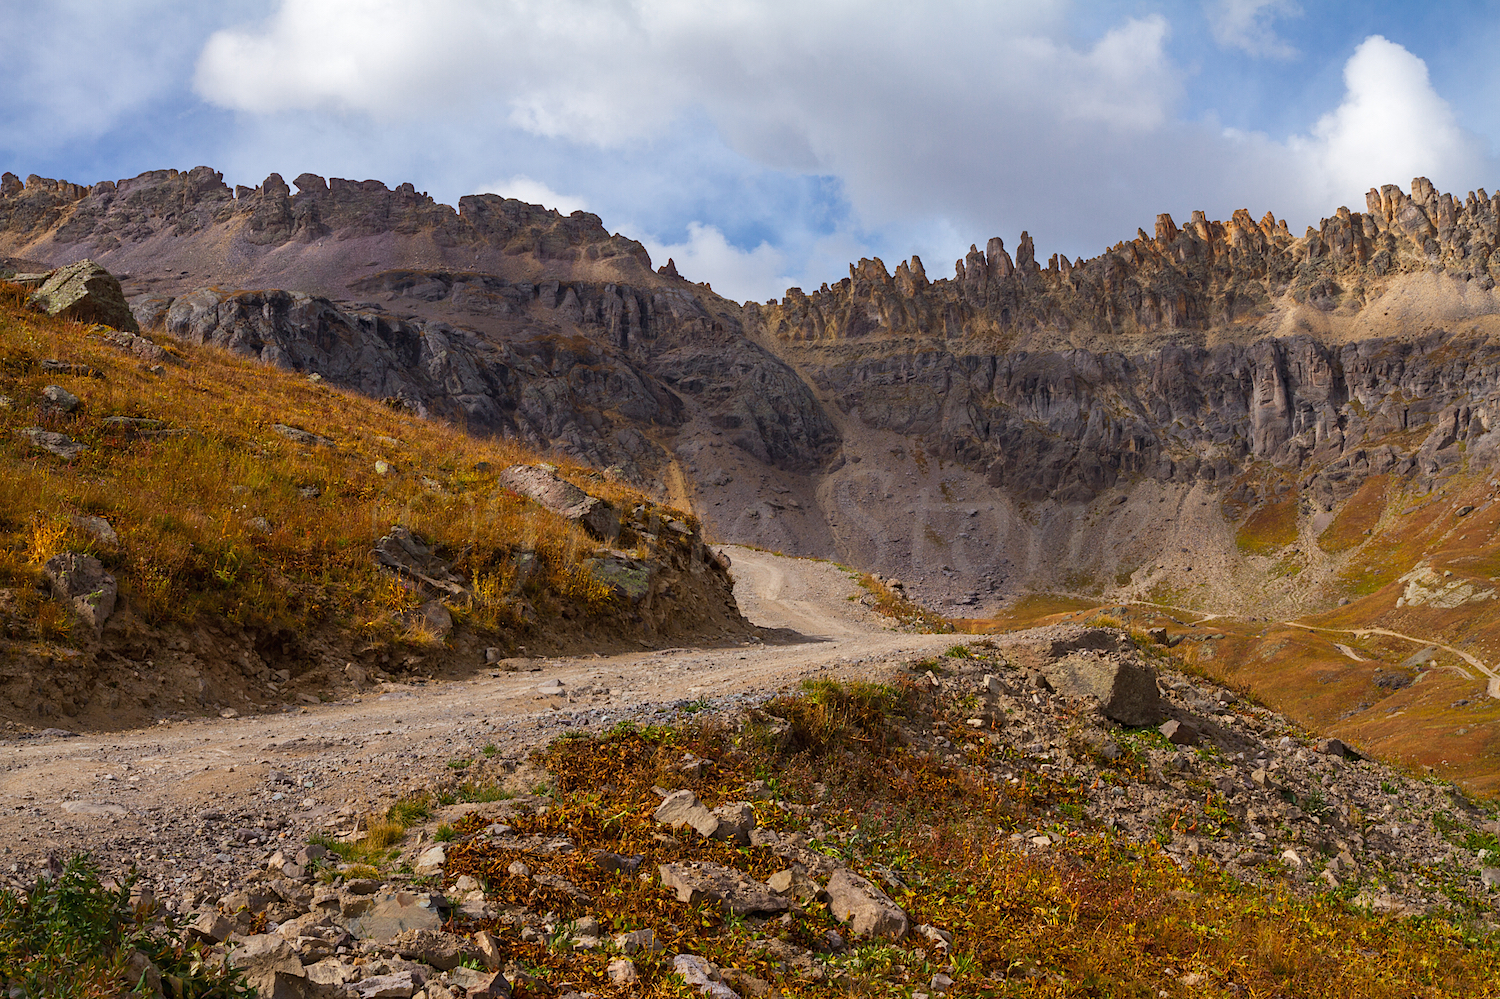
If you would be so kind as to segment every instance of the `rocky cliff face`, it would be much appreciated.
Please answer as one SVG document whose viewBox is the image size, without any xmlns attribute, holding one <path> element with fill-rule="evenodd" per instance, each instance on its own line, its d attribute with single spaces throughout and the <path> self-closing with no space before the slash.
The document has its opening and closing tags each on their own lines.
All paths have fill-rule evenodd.
<svg viewBox="0 0 1500 999">
<path fill-rule="evenodd" d="M 1045 269 L 1034 260 L 1034 241 L 1023 231 L 1014 261 L 998 236 L 956 262 L 954 278 L 929 282 L 920 258 L 898 264 L 893 276 L 878 258 L 850 266 L 850 277 L 809 295 L 792 288 L 781 303 L 753 310 L 771 333 L 789 342 L 905 335 L 986 342 L 1007 347 L 1056 348 L 1060 343 L 1109 350 L 1138 338 L 1154 341 L 1185 332 L 1242 337 L 1304 330 L 1345 332 L 1386 325 L 1391 303 L 1381 301 L 1388 293 L 1406 290 L 1411 275 L 1440 274 L 1465 288 L 1444 288 L 1431 304 L 1450 320 L 1493 316 L 1500 308 L 1491 293 L 1500 274 L 1500 198 L 1480 190 L 1459 201 L 1418 177 L 1409 196 L 1392 184 L 1367 193 L 1368 212 L 1356 214 L 1344 208 L 1298 238 L 1268 212 L 1258 223 L 1243 209 L 1226 222 L 1210 221 L 1200 211 L 1180 230 L 1170 215 L 1158 215 L 1153 236 L 1143 232 L 1088 261 L 1052 256 Z M 1380 316 L 1364 313 L 1379 304 Z"/>
<path fill-rule="evenodd" d="M 930 280 L 916 257 L 889 273 L 881 260 L 861 260 L 840 283 L 764 306 L 729 302 L 665 267 L 654 273 L 640 243 L 606 232 L 595 215 L 557 213 L 488 195 L 462 199 L 456 212 L 411 189 L 302 175 L 293 192 L 274 174 L 258 188 L 229 191 L 217 173 L 201 168 L 85 187 L 33 177 L 0 181 L 0 252 L 52 265 L 90 255 L 123 276 L 140 324 L 310 372 L 435 417 L 562 450 L 693 507 L 720 538 L 840 559 L 910 581 L 917 595 L 975 609 L 1031 587 L 1141 593 L 1195 571 L 1232 607 L 1296 606 L 1332 599 L 1316 585 L 1268 592 L 1264 567 L 1235 540 L 1247 519 L 1292 497 L 1301 532 L 1320 530 L 1369 477 L 1389 474 L 1419 490 L 1495 463 L 1500 402 L 1496 340 L 1500 333 L 1500 196 L 1438 194 L 1427 181 L 1370 191 L 1365 213 L 1342 210 L 1298 238 L 1272 217 L 1194 218 L 1182 229 L 1169 217 L 1091 260 L 1039 262 L 1025 233 L 1013 259 L 999 238 L 957 262 L 953 279 Z"/>
</svg>

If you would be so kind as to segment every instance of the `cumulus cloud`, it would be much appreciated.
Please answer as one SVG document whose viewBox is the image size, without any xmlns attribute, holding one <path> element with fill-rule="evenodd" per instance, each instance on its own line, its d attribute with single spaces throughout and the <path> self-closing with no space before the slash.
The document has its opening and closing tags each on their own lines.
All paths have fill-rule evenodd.
<svg viewBox="0 0 1500 999">
<path fill-rule="evenodd" d="M 1276 34 L 1274 23 L 1278 17 L 1295 16 L 1302 14 L 1300 6 L 1293 0 L 1209 0 L 1204 6 L 1212 35 L 1218 44 L 1225 47 L 1239 49 L 1251 55 L 1281 59 L 1293 58 L 1299 54 L 1297 49 Z"/>
<path fill-rule="evenodd" d="M 587 204 L 581 197 L 558 193 L 543 183 L 521 173 L 508 179 L 496 181 L 481 188 L 477 193 L 490 193 L 554 209 L 566 216 L 577 210 L 587 210 Z"/>
<path fill-rule="evenodd" d="M 765 242 L 748 251 L 730 244 L 721 231 L 713 226 L 694 221 L 687 225 L 688 240 L 680 243 L 663 244 L 648 240 L 644 243 L 653 260 L 663 265 L 670 258 L 682 276 L 695 280 L 703 280 L 707 275 L 716 293 L 741 301 L 767 296 L 766 289 L 776 289 L 772 295 L 796 283 L 785 274 L 786 261 L 783 254 Z"/>
<path fill-rule="evenodd" d="M 1425 62 L 1401 46 L 1378 35 L 1365 39 L 1345 65 L 1346 93 L 1339 107 L 1316 122 L 1310 138 L 1292 142 L 1294 148 L 1310 157 L 1309 170 L 1328 196 L 1350 198 L 1385 180 L 1403 182 L 1418 175 L 1461 188 L 1473 186 L 1489 164 L 1479 139 L 1461 130 L 1451 106 L 1433 89 Z"/>
</svg>

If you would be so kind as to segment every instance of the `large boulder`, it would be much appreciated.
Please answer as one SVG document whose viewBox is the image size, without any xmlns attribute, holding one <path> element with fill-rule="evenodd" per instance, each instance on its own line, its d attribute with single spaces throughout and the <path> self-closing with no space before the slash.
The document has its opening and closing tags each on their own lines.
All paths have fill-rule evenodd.
<svg viewBox="0 0 1500 999">
<path fill-rule="evenodd" d="M 379 894 L 358 900 L 344 909 L 343 913 L 348 931 L 357 938 L 382 942 L 389 941 L 408 931 L 417 930 L 435 931 L 440 929 L 444 921 L 438 898 L 425 893 L 395 892 Z"/>
<path fill-rule="evenodd" d="M 620 598 L 629 600 L 633 604 L 640 604 L 650 593 L 657 567 L 649 562 L 626 555 L 611 552 L 602 556 L 586 559 L 587 569 L 595 581 L 609 589 L 611 593 Z"/>
<path fill-rule="evenodd" d="M 139 334 L 140 328 L 125 299 L 119 281 L 100 265 L 86 258 L 55 270 L 28 299 L 30 305 L 52 316 L 62 316 L 82 322 L 98 323 L 115 329 Z"/>
<path fill-rule="evenodd" d="M 846 869 L 839 869 L 833 873 L 825 889 L 830 901 L 830 911 L 835 918 L 848 925 L 854 934 L 861 937 L 877 937 L 898 940 L 906 935 L 908 928 L 908 918 L 905 912 L 870 881 Z"/>
<path fill-rule="evenodd" d="M 292 943 L 278 934 L 269 933 L 241 937 L 229 951 L 228 962 L 246 975 L 247 983 L 260 994 L 265 996 L 293 994 L 294 985 L 285 979 L 300 979 L 305 975 L 301 961 Z"/>
<path fill-rule="evenodd" d="M 48 560 L 42 569 L 50 582 L 54 598 L 68 604 L 77 615 L 96 630 L 101 629 L 114 610 L 118 592 L 115 578 L 106 571 L 99 559 L 74 553 L 61 553 Z"/>
<path fill-rule="evenodd" d="M 618 511 L 606 501 L 588 494 L 578 487 L 559 477 L 551 465 L 514 465 L 499 475 L 501 483 L 564 518 L 577 523 L 597 539 L 612 543 L 620 534 L 620 517 Z"/>
<path fill-rule="evenodd" d="M 1161 723 L 1164 717 L 1155 671 L 1130 654 L 1089 649 L 1077 651 L 1042 665 L 1042 672 L 1055 690 L 1066 697 L 1096 699 L 1105 717 L 1127 726 L 1153 726 Z"/>
</svg>

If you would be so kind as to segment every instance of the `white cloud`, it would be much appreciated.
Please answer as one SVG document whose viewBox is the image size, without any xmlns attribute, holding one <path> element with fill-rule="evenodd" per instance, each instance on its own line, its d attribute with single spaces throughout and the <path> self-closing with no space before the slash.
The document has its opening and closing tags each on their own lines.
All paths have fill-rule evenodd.
<svg viewBox="0 0 1500 999">
<path fill-rule="evenodd" d="M 923 256 L 930 276 L 944 275 L 968 245 L 1001 234 L 1012 248 L 1022 228 L 1033 232 L 1041 260 L 1057 249 L 1090 256 L 1167 210 L 1181 217 L 1198 208 L 1222 219 L 1241 206 L 1308 225 L 1341 203 L 1361 208 L 1364 189 L 1421 174 L 1457 191 L 1495 181 L 1483 174 L 1494 167 L 1432 86 L 1421 58 L 1381 37 L 1367 39 L 1348 62 L 1343 102 L 1304 134 L 1272 136 L 1225 130 L 1210 119 L 1183 121 L 1180 106 L 1190 71 L 1169 55 L 1170 23 L 1160 15 L 1119 18 L 1091 37 L 1079 38 L 1066 0 L 805 0 L 798 4 L 731 0 L 282 0 L 266 21 L 214 34 L 201 51 L 195 85 L 209 100 L 262 121 L 370 122 L 380 134 L 435 141 L 432 159 L 445 165 L 486 154 L 522 168 L 509 149 L 548 150 L 494 190 L 567 209 L 582 203 L 556 192 L 587 186 L 591 209 L 627 233 L 662 231 L 697 219 L 685 244 L 649 247 L 658 262 L 675 255 L 681 273 L 736 295 L 764 299 L 792 281 L 807 287 L 841 276 L 829 254 Z M 819 176 L 838 194 L 840 218 L 807 221 L 792 203 L 763 208 L 745 199 L 753 187 L 706 191 L 686 155 L 654 174 L 652 150 L 695 143 L 730 149 L 744 170 Z M 1289 0 L 1215 0 L 1207 10 L 1219 44 L 1270 57 L 1293 54 L 1274 31 L 1276 19 L 1300 12 Z M 737 248 L 722 235 L 747 223 L 775 233 L 760 248 Z M 632 230 L 630 218 L 654 220 Z"/>
<path fill-rule="evenodd" d="M 688 225 L 688 239 L 685 243 L 663 244 L 649 240 L 643 241 L 653 261 L 663 266 L 670 258 L 681 276 L 694 281 L 708 280 L 717 293 L 741 301 L 776 296 L 795 283 L 785 272 L 786 262 L 782 253 L 763 241 L 753 250 L 743 250 L 729 243 L 718 228 L 695 221 Z"/>
<path fill-rule="evenodd" d="M 689 108 L 702 108 L 747 144 L 799 158 L 818 154 L 816 132 L 847 114 L 868 122 L 872 102 L 891 101 L 905 111 L 935 100 L 978 108 L 1041 102 L 1066 117 L 1120 128 L 1158 123 L 1177 86 L 1162 72 L 1165 19 L 1127 20 L 1086 49 L 1068 43 L 1062 0 L 1007 0 L 982 4 L 967 0 L 935 0 L 919 7 L 895 0 L 811 0 L 804 4 L 736 2 L 705 4 L 682 0 L 425 0 L 283 0 L 273 17 L 258 27 L 217 31 L 203 48 L 196 82 L 201 93 L 222 106 L 258 113 L 329 108 L 391 119 L 500 104 L 514 124 L 537 134 L 608 144 L 648 135 Z"/>
<path fill-rule="evenodd" d="M 12 39 L 0 64 L 0 93 L 6 95 L 0 113 L 0 146 L 25 145 L 29 150 L 47 150 L 81 137 L 98 136 L 117 126 L 121 120 L 174 90 L 199 41 L 212 25 L 232 13 L 219 8 L 179 10 L 175 0 L 124 0 L 103 4 L 90 0 L 54 0 L 46 4 L 6 3 L 3 7 L 6 36 Z"/>
<path fill-rule="evenodd" d="M 490 193 L 554 209 L 567 216 L 576 210 L 587 210 L 587 204 L 581 197 L 557 193 L 545 184 L 523 174 L 518 174 L 506 180 L 499 180 L 484 186 L 477 193 Z"/>
<path fill-rule="evenodd" d="M 1277 35 L 1273 23 L 1278 17 L 1301 15 L 1301 7 L 1293 0 L 1208 0 L 1204 6 L 1213 37 L 1221 46 L 1240 49 L 1251 55 L 1283 59 L 1292 58 L 1299 54 L 1295 48 Z"/>
<path fill-rule="evenodd" d="M 1486 156 L 1478 140 L 1461 129 L 1451 106 L 1432 87 L 1425 62 L 1401 46 L 1378 35 L 1365 39 L 1345 65 L 1346 94 L 1338 108 L 1317 121 L 1310 138 L 1294 141 L 1291 146 L 1310 157 L 1310 171 L 1328 197 L 1347 198 L 1362 211 L 1364 201 L 1351 199 L 1382 182 L 1406 183 L 1413 176 L 1428 176 L 1441 188 L 1462 190 L 1476 185 L 1486 166 Z"/>
</svg>

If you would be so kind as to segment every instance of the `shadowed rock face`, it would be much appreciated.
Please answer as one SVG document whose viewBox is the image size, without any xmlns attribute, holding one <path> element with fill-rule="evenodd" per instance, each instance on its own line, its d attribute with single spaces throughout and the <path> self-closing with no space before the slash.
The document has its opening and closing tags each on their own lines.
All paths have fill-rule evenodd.
<svg viewBox="0 0 1500 999">
<path fill-rule="evenodd" d="M 1024 588 L 1064 586 L 1068 570 L 1119 580 L 1149 562 L 1172 573 L 1166 553 L 1214 545 L 1236 558 L 1225 509 L 1241 514 L 1293 490 L 1305 515 L 1325 515 L 1378 473 L 1426 484 L 1494 462 L 1497 454 L 1500 202 L 1481 191 L 1457 199 L 1416 180 L 1409 195 L 1391 185 L 1371 192 L 1363 214 L 1342 210 L 1298 238 L 1272 216 L 1211 221 L 1198 214 L 1182 229 L 1169 216 L 1091 260 L 1038 262 L 1026 233 L 1012 258 L 998 237 L 956 263 L 954 278 L 930 281 L 917 257 L 889 272 L 880 260 L 862 260 L 842 282 L 767 305 L 732 303 L 666 269 L 655 273 L 640 243 L 606 232 L 596 215 L 559 213 L 488 195 L 462 199 L 456 212 L 410 187 L 303 176 L 230 191 L 216 172 L 197 167 L 86 187 L 38 178 L 0 180 L 0 252 L 51 266 L 90 256 L 121 276 L 140 325 L 322 377 L 424 414 L 565 452 L 695 508 L 716 537 L 839 559 L 909 581 L 916 595 L 977 606 Z"/>
</svg>

